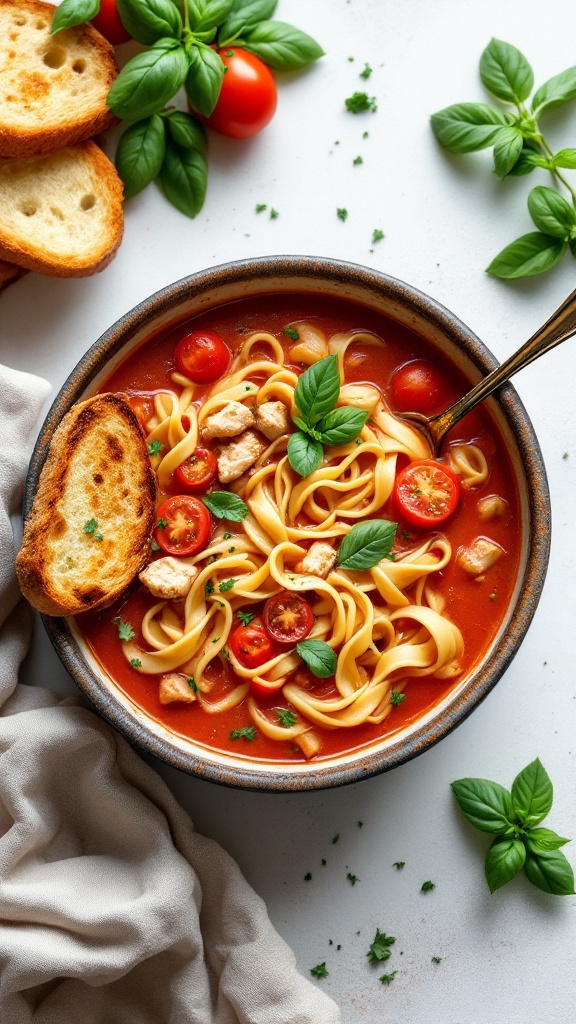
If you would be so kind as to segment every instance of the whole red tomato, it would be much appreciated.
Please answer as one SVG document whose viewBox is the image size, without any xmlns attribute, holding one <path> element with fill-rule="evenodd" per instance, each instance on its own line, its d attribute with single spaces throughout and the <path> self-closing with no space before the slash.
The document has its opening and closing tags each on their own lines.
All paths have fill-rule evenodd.
<svg viewBox="0 0 576 1024">
<path fill-rule="evenodd" d="M 118 45 L 131 39 L 131 37 L 124 27 L 120 19 L 117 8 L 116 0 L 100 0 L 100 11 L 92 18 L 92 23 L 97 30 L 113 45 Z"/>
<path fill-rule="evenodd" d="M 275 113 L 277 102 L 277 90 L 274 78 L 270 70 L 258 57 L 247 51 L 236 47 L 228 47 L 218 51 L 226 69 L 223 79 L 221 91 L 214 112 L 204 121 L 208 126 L 221 134 L 236 138 L 250 137 L 261 131 L 270 121 Z"/>
</svg>

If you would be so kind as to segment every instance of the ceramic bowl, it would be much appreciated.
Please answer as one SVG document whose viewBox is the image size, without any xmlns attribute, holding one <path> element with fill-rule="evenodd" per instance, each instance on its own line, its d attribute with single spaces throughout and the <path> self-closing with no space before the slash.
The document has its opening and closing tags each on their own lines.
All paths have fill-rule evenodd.
<svg viewBox="0 0 576 1024">
<path fill-rule="evenodd" d="M 276 764 L 215 752 L 172 731 L 137 707 L 100 667 L 70 620 L 44 618 L 44 624 L 60 658 L 98 712 L 132 742 L 173 766 L 207 780 L 236 787 L 268 791 L 308 790 L 352 783 L 393 768 L 422 753 L 442 739 L 474 710 L 493 688 L 517 652 L 537 606 L 547 567 L 550 533 L 549 497 L 542 457 L 531 423 L 513 387 L 506 383 L 490 401 L 491 411 L 508 446 L 520 497 L 523 536 L 522 555 L 513 598 L 494 640 L 479 664 L 456 684 L 449 694 L 419 720 L 365 748 L 314 763 Z M 367 268 L 322 258 L 277 256 L 246 260 L 206 270 L 177 282 L 151 296 L 115 323 L 84 355 L 60 391 L 43 426 L 32 458 L 25 499 L 25 511 L 30 507 L 53 432 L 73 403 L 94 393 L 113 366 L 144 339 L 195 314 L 236 299 L 269 293 L 304 291 L 347 298 L 395 319 L 441 348 L 474 383 L 497 365 L 495 358 L 464 324 L 433 299 L 404 283 Z"/>
</svg>

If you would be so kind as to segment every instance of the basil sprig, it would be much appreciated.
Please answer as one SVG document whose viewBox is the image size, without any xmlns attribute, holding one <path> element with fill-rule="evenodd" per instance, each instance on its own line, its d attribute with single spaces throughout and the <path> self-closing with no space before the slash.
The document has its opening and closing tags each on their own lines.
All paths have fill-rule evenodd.
<svg viewBox="0 0 576 1024">
<path fill-rule="evenodd" d="M 335 408 L 340 392 L 340 378 L 337 355 L 330 355 L 314 363 L 299 376 L 294 395 L 298 413 L 293 419 L 299 430 L 291 436 L 288 446 L 288 460 L 293 469 L 303 478 L 311 474 L 321 463 L 323 456 L 323 445 L 338 446 L 348 444 L 359 435 L 368 417 L 367 411 L 348 406 Z"/>
<path fill-rule="evenodd" d="M 337 657 L 332 647 L 324 641 L 316 639 L 309 639 L 299 642 L 296 646 L 297 653 L 305 663 L 312 673 L 319 678 L 328 678 L 334 675 L 337 667 Z"/>
<path fill-rule="evenodd" d="M 99 12 L 100 6 L 100 0 L 64 0 L 54 13 L 51 28 L 52 34 L 83 23 L 93 18 Z"/>
<path fill-rule="evenodd" d="M 206 507 L 215 517 L 241 523 L 247 516 L 249 512 L 247 505 L 241 498 L 231 492 L 223 491 L 212 491 L 205 495 L 201 500 Z"/>
<path fill-rule="evenodd" d="M 498 177 L 523 176 L 538 167 L 551 173 L 555 181 L 566 188 L 568 200 L 555 189 L 539 186 L 531 191 L 528 198 L 528 210 L 537 230 L 521 236 L 503 249 L 486 268 L 488 274 L 503 279 L 514 279 L 541 274 L 557 264 L 568 249 L 576 256 L 576 191 L 559 170 L 576 168 L 576 148 L 564 148 L 555 153 L 543 136 L 538 121 L 543 113 L 576 98 L 576 65 L 553 77 L 536 90 L 528 107 L 526 105 L 534 86 L 534 71 L 525 56 L 515 46 L 493 38 L 480 58 L 480 77 L 487 90 L 497 99 L 515 109 L 500 109 L 484 103 L 459 103 L 431 115 L 432 129 L 440 144 L 453 153 L 462 154 L 493 147 L 494 168 Z"/>
<path fill-rule="evenodd" d="M 553 790 L 551 781 L 538 757 L 522 770 L 513 782 L 511 792 L 497 783 L 477 778 L 464 778 L 452 783 L 453 792 L 465 817 L 479 830 L 496 835 L 486 855 L 485 874 L 491 893 L 508 882 L 522 869 L 532 884 L 543 891 L 556 895 L 570 895 L 574 893 L 574 877 L 572 867 L 559 848 L 570 841 L 545 828 L 536 828 L 552 808 Z"/>
</svg>

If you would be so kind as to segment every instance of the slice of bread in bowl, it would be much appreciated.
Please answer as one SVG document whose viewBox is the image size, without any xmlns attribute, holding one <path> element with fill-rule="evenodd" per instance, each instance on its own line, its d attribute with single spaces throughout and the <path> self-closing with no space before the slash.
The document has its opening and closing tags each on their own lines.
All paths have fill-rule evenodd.
<svg viewBox="0 0 576 1024">
<path fill-rule="evenodd" d="M 63 30 L 52 37 L 50 30 L 55 9 L 53 5 L 35 0 L 0 0 L 0 157 L 23 157 L 60 148 L 94 136 L 116 122 L 106 103 L 106 96 L 118 73 L 114 49 L 94 27 L 87 24 Z"/>
<path fill-rule="evenodd" d="M 32 507 L 25 523 L 22 545 L 17 557 L 16 568 L 21 591 L 35 608 L 46 615 L 65 616 L 106 607 L 119 597 L 150 557 L 150 539 L 155 520 L 156 485 L 144 436 L 136 416 L 126 401 L 117 395 L 101 394 L 75 405 L 63 419 L 53 436 Z"/>
</svg>

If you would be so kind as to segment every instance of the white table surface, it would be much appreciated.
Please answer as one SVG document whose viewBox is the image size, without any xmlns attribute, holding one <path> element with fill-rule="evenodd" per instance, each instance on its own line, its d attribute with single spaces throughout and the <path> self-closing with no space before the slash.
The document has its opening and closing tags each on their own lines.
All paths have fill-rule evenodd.
<svg viewBox="0 0 576 1024">
<path fill-rule="evenodd" d="M 205 207 L 194 222 L 171 208 L 154 187 L 127 203 L 125 238 L 113 265 L 92 280 L 56 280 L 29 274 L 0 298 L 0 360 L 47 377 L 56 391 L 84 351 L 113 321 L 150 293 L 200 268 L 263 253 L 319 254 L 365 264 L 417 285 L 456 313 L 503 360 L 540 325 L 574 286 L 576 264 L 569 257 L 549 275 L 511 285 L 489 278 L 482 269 L 505 244 L 531 228 L 525 202 L 532 186 L 550 183 L 544 172 L 502 183 L 491 172 L 490 152 L 454 159 L 438 148 L 427 123 L 431 112 L 461 100 L 487 100 L 477 74 L 479 54 L 493 35 L 517 45 L 531 60 L 539 83 L 574 63 L 574 13 L 569 0 L 313 0 L 280 0 L 276 16 L 306 29 L 323 43 L 328 55 L 307 73 L 280 76 L 279 110 L 266 132 L 248 142 L 211 138 L 209 190 Z M 494 691 L 466 722 L 431 751 L 390 773 L 347 788 L 306 794 L 267 795 L 229 790 L 156 766 L 201 831 L 221 841 L 267 904 L 274 924 L 295 950 L 302 972 L 325 960 L 330 973 L 320 984 L 341 1004 L 343 1021 L 371 1024 L 570 1024 L 576 1017 L 574 899 L 542 895 L 522 876 L 491 897 L 483 877 L 483 855 L 489 840 L 465 822 L 453 803 L 449 782 L 464 775 L 489 777 L 508 785 L 523 766 L 539 755 L 555 784 L 555 803 L 547 823 L 564 835 L 576 835 L 574 784 L 574 493 L 576 470 L 575 342 L 566 343 L 515 379 L 540 441 L 552 489 L 553 533 L 549 572 L 537 613 L 518 656 Z M 23 679 L 64 692 L 76 692 L 38 624 Z M 365 955 L 377 927 L 398 938 L 385 969 L 399 971 L 389 988 L 380 984 Z M 576 146 L 576 105 L 548 116 L 549 136 L 559 146 Z M 344 110 L 344 97 L 364 87 L 378 99 L 378 113 L 353 116 Z M 280 212 L 276 221 L 255 213 L 255 203 L 268 203 Z M 386 237 L 370 253 L 373 228 L 383 229 Z M 366 61 L 375 69 L 367 84 L 358 77 Z M 433 893 L 419 892 L 427 878 L 437 883 Z M 349 209 L 346 224 L 336 218 L 336 207 Z M 345 878 L 349 870 L 362 880 L 353 888 Z M 401 873 L 391 866 L 398 859 L 407 862 Z"/>
</svg>

